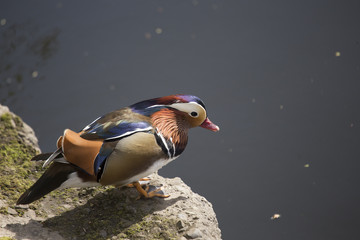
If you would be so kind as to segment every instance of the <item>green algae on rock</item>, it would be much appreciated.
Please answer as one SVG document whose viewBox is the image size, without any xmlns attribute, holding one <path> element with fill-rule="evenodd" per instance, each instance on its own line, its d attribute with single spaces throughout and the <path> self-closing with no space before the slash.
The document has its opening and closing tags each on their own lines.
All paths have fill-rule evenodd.
<svg viewBox="0 0 360 240">
<path fill-rule="evenodd" d="M 19 134 L 20 129 L 23 127 L 22 120 L 17 116 L 13 115 L 10 113 L 4 113 L 0 118 L 0 167 L 1 171 L 0 180 L 0 199 L 7 199 L 12 205 L 16 201 L 20 194 L 33 184 L 33 183 L 40 175 L 41 168 L 40 163 L 28 161 L 37 153 L 37 149 L 32 146 L 24 144 Z"/>
</svg>

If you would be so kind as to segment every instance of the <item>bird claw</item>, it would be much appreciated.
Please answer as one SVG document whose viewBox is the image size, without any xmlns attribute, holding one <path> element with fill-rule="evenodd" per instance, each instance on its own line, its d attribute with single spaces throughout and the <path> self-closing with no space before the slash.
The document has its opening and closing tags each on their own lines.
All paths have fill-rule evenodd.
<svg viewBox="0 0 360 240">
<path fill-rule="evenodd" d="M 141 186 L 139 182 L 135 182 L 134 184 L 133 182 L 134 187 L 137 189 L 140 194 L 137 198 L 136 200 L 140 199 L 141 197 L 150 198 L 156 197 L 165 198 L 169 197 L 171 195 L 165 195 L 161 188 L 158 188 L 152 185 L 146 185 L 145 189 Z"/>
<path fill-rule="evenodd" d="M 158 187 L 151 185 L 147 185 L 145 189 L 145 190 L 148 194 L 147 198 L 157 197 L 166 198 L 170 196 L 171 195 L 165 195 L 165 194 L 161 188 L 159 187 Z"/>
</svg>

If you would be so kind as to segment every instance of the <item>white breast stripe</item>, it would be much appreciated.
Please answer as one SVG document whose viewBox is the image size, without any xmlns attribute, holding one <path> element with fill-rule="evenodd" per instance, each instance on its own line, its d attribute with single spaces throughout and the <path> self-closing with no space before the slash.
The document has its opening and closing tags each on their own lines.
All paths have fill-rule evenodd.
<svg viewBox="0 0 360 240">
<path fill-rule="evenodd" d="M 167 153 L 170 159 L 172 157 L 170 152 L 169 149 L 169 148 L 166 141 L 164 137 L 161 133 L 158 128 L 155 129 L 157 130 L 156 133 L 160 138 L 162 141 L 164 145 L 167 150 Z"/>
</svg>

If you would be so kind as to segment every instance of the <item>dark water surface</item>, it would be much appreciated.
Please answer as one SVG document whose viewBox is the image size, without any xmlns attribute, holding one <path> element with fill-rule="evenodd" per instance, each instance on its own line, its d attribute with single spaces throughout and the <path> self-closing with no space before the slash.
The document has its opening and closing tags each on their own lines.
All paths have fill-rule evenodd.
<svg viewBox="0 0 360 240">
<path fill-rule="evenodd" d="M 99 115 L 144 99 L 178 93 L 196 94 L 205 101 L 210 118 L 222 128 L 218 134 L 198 128 L 191 131 L 189 145 L 182 156 L 159 172 L 166 177 L 179 176 L 197 192 L 212 202 L 216 211 L 224 239 L 360 239 L 360 57 L 360 1 L 274 1 L 206 0 L 148 1 L 0 1 L 0 101 L 9 107 L 35 129 L 43 151 L 53 151 L 56 139 L 65 128 L 79 130 Z M 270 220 L 273 214 L 280 214 L 280 219 Z"/>
</svg>

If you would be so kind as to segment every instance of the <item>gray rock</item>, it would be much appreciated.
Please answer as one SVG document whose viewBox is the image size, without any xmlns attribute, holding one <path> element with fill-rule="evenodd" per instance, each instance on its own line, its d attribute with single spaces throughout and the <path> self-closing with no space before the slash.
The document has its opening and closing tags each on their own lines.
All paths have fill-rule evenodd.
<svg viewBox="0 0 360 240">
<path fill-rule="evenodd" d="M 105 230 L 101 230 L 100 233 L 101 236 L 105 238 L 107 236 L 107 232 Z"/>
<path fill-rule="evenodd" d="M 16 205 L 15 208 L 18 209 L 28 209 L 29 207 L 29 205 L 25 204 L 27 205 Z"/>
<path fill-rule="evenodd" d="M 201 238 L 202 236 L 202 231 L 201 233 L 200 229 L 196 228 L 191 228 L 185 235 L 186 238 L 189 239 L 194 239 Z"/>
<path fill-rule="evenodd" d="M 184 222 L 181 220 L 179 220 L 176 224 L 177 229 L 182 230 L 185 226 Z"/>
<path fill-rule="evenodd" d="M 32 219 L 36 219 L 36 214 L 34 210 L 30 209 L 23 215 Z"/>
<path fill-rule="evenodd" d="M 28 125 L 25 122 L 21 121 L 21 125 L 22 125 L 19 129 L 18 133 L 20 137 L 24 142 L 26 144 L 32 146 L 38 151 L 40 152 L 40 149 L 38 143 L 38 139 L 36 138 L 34 130 Z M 12 115 L 14 117 L 18 117 L 13 113 L 11 112 L 7 106 L 4 106 L 0 104 L 0 116 L 4 115 L 2 114 L 8 113 Z M 12 119 L 12 124 L 15 128 L 16 125 L 14 121 Z"/>
<path fill-rule="evenodd" d="M 5 207 L 9 206 L 8 205 L 5 201 L 0 199 L 0 208 Z M 0 116 L 1 116 L 1 115 L 0 114 Z"/>
<path fill-rule="evenodd" d="M 178 218 L 185 221 L 188 219 L 187 215 L 183 213 L 181 213 L 177 215 Z"/>
<path fill-rule="evenodd" d="M 8 213 L 12 215 L 17 215 L 18 214 L 17 211 L 9 207 L 8 206 L 7 211 Z"/>
<path fill-rule="evenodd" d="M 30 145 L 37 149 L 40 153 L 40 149 L 38 145 L 38 141 L 35 135 L 34 131 L 30 126 L 25 123 L 23 123 L 22 130 L 18 132 L 20 137 L 22 138 L 25 143 L 25 144 Z"/>
<path fill-rule="evenodd" d="M 10 112 L 8 107 L 6 106 L 4 106 L 0 104 L 0 116 L 1 116 L 6 113 L 9 113 Z"/>
</svg>

